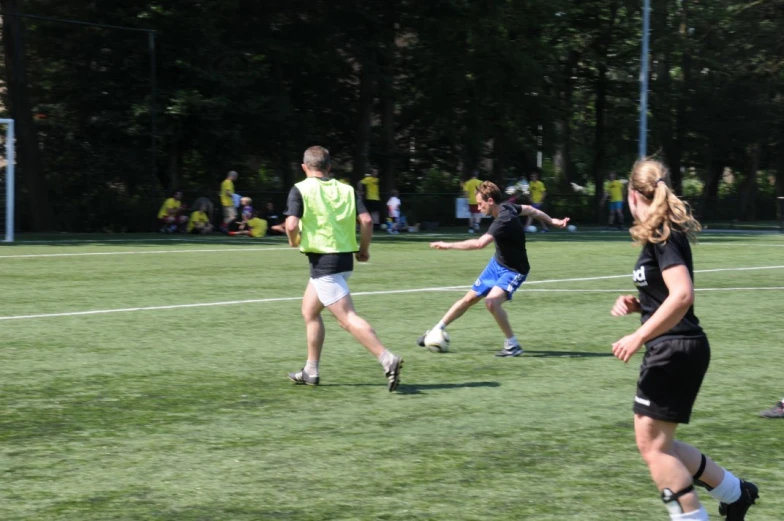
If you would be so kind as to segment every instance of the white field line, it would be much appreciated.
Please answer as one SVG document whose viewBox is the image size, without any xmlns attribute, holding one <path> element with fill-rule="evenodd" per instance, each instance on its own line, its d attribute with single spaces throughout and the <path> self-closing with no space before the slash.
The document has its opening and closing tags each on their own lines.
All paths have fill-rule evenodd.
<svg viewBox="0 0 784 521">
<path fill-rule="evenodd" d="M 630 287 L 619 289 L 561 289 L 552 288 L 530 289 L 522 287 L 517 292 L 524 292 L 528 293 L 532 292 L 553 293 L 634 293 L 634 289 Z M 784 290 L 784 286 L 779 286 L 775 287 L 740 287 L 718 288 L 695 288 L 696 292 L 721 291 L 741 291 L 774 290 Z M 444 291 L 465 291 L 467 287 L 459 289 L 444 289 Z"/>
<path fill-rule="evenodd" d="M 0 316 L 0 321 L 94 315 L 115 313 L 193 308 L 276 302 L 302 300 L 300 295 L 295 297 L 282 297 L 185 304 L 123 308 L 55 313 L 24 315 Z M 443 287 L 417 288 L 407 289 L 357 292 L 352 293 L 353 296 L 364 296 L 432 292 L 465 291 L 469 286 L 447 286 Z M 608 279 L 627 278 L 629 274 L 624 275 L 604 276 L 564 279 L 554 279 L 528 282 L 526 285 L 564 282 L 604 280 Z M 784 268 L 784 266 L 764 266 L 758 267 L 724 268 L 696 271 L 701 272 L 739 271 Z M 731 291 L 750 290 L 783 289 L 770 287 L 755 287 L 753 288 L 703 288 L 698 291 Z M 587 290 L 591 291 L 614 292 L 624 292 L 633 291 L 633 287 L 620 290 Z M 539 290 L 543 291 L 557 291 L 555 290 Z M 569 290 L 573 291 L 587 291 L 585 290 Z"/>
<path fill-rule="evenodd" d="M 180 250 L 156 250 L 97 252 L 67 253 L 35 254 L 3 255 L 0 259 L 21 259 L 38 258 L 61 257 L 100 256 L 123 255 L 173 254 L 188 253 L 238 252 L 280 251 L 286 250 L 299 251 L 289 247 L 278 247 L 256 248 L 249 247 L 247 248 L 202 249 Z"/>
</svg>

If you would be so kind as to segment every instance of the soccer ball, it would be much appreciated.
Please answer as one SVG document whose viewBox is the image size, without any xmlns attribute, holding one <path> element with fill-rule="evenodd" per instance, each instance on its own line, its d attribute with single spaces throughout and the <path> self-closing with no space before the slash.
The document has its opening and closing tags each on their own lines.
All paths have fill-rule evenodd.
<svg viewBox="0 0 784 521">
<path fill-rule="evenodd" d="M 450 340 L 448 334 L 443 330 L 437 328 L 428 332 L 425 337 L 424 342 L 426 348 L 433 352 L 446 352 L 449 350 Z"/>
<path fill-rule="evenodd" d="M 572 233 L 577 231 L 577 229 L 575 225 L 570 225 L 572 224 L 568 225 L 566 229 L 567 229 L 568 232 L 572 232 Z"/>
<path fill-rule="evenodd" d="M 387 229 L 387 225 L 386 223 L 382 223 L 380 226 L 381 230 L 385 230 Z"/>
<path fill-rule="evenodd" d="M 528 226 L 525 231 L 528 233 L 537 233 L 537 231 L 538 231 L 536 226 L 530 225 L 532 226 Z"/>
</svg>

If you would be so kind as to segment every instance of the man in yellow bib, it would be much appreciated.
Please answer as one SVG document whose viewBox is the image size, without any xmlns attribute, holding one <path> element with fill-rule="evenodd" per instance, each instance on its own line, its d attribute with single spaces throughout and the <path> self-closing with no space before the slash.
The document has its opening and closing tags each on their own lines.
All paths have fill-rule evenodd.
<svg viewBox="0 0 784 521">
<path fill-rule="evenodd" d="M 204 234 L 212 232 L 212 225 L 206 212 L 207 206 L 202 204 L 198 209 L 192 212 L 188 221 L 187 228 L 187 233 L 200 234 Z"/>
<path fill-rule="evenodd" d="M 229 224 L 235 220 L 237 216 L 237 213 L 233 198 L 235 193 L 234 182 L 237 179 L 238 175 L 236 171 L 229 171 L 227 176 L 221 184 L 219 193 L 223 214 L 223 232 L 228 231 Z"/>
<path fill-rule="evenodd" d="M 306 179 L 294 185 L 289 193 L 286 212 L 286 231 L 290 247 L 297 247 L 308 256 L 310 267 L 310 279 L 302 301 L 302 314 L 305 319 L 308 357 L 305 367 L 288 375 L 289 379 L 298 384 L 319 385 L 319 364 L 325 336 L 325 329 L 321 314 L 324 308 L 328 309 L 345 329 L 378 359 L 384 370 L 390 392 L 395 390 L 399 383 L 403 360 L 386 349 L 370 325 L 356 313 L 347 283 L 353 271 L 354 256 L 358 262 L 368 262 L 373 228 L 371 217 L 351 186 L 343 184 L 329 176 L 331 165 L 329 151 L 317 145 L 305 151 L 302 167 L 306 174 Z M 360 244 L 357 246 L 356 229 L 357 220 L 360 225 Z"/>
<path fill-rule="evenodd" d="M 544 184 L 541 180 L 541 170 L 537 167 L 532 170 L 532 171 L 529 177 L 529 183 L 531 206 L 538 210 L 542 210 L 544 200 L 546 196 L 546 188 Z M 532 223 L 533 217 L 529 215 L 525 226 L 526 230 Z M 542 232 L 549 232 L 547 225 L 541 220 Z"/>
<path fill-rule="evenodd" d="M 182 214 L 184 208 L 182 204 L 182 192 L 178 190 L 172 193 L 172 196 L 166 199 L 161 206 L 157 215 L 158 219 L 162 226 L 161 232 L 168 233 L 179 232 L 188 220 L 188 216 Z"/>
<path fill-rule="evenodd" d="M 379 189 L 379 181 L 377 172 L 365 174 L 364 178 L 360 181 L 359 186 L 360 192 L 364 195 L 365 205 L 372 219 L 373 225 L 380 225 L 382 217 L 382 207 Z"/>
<path fill-rule="evenodd" d="M 474 170 L 471 177 L 463 183 L 463 189 L 465 196 L 468 200 L 469 210 L 470 214 L 469 219 L 469 226 L 468 233 L 474 233 L 479 231 L 482 215 L 478 208 L 477 197 L 476 191 L 483 181 L 478 179 L 478 171 Z"/>
<path fill-rule="evenodd" d="M 623 213 L 623 184 L 620 180 L 616 179 L 616 173 L 610 172 L 608 176 L 608 180 L 605 184 L 604 194 L 602 200 L 602 204 L 609 196 L 609 217 L 608 226 L 612 227 L 617 216 L 617 226 L 618 230 L 623 229 L 624 218 Z"/>
</svg>

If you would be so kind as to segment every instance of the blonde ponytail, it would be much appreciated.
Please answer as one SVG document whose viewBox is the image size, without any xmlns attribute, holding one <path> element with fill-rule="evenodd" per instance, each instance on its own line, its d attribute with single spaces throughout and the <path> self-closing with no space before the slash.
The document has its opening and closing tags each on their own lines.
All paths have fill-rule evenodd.
<svg viewBox="0 0 784 521">
<path fill-rule="evenodd" d="M 689 205 L 678 197 L 669 187 L 666 182 L 668 175 L 666 167 L 658 161 L 650 159 L 644 159 L 636 162 L 633 168 L 629 185 L 629 190 L 635 190 L 650 202 L 647 213 L 643 221 L 636 220 L 630 232 L 635 242 L 642 244 L 650 243 L 655 244 L 666 242 L 674 229 L 685 234 L 691 242 L 696 241 L 695 233 L 701 230 L 701 224 L 693 217 Z"/>
</svg>

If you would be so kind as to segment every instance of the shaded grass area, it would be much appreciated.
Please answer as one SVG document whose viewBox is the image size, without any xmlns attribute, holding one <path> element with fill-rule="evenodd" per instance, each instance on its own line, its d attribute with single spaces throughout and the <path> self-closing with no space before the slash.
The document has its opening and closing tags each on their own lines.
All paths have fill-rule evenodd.
<svg viewBox="0 0 784 521">
<path fill-rule="evenodd" d="M 608 355 L 611 342 L 635 328 L 635 318 L 613 319 L 608 312 L 617 293 L 533 292 L 525 289 L 598 289 L 634 291 L 630 278 L 540 283 L 544 281 L 629 274 L 637 252 L 623 236 L 597 237 L 535 236 L 530 246 L 532 276 L 506 308 L 527 353 L 518 359 L 493 358 L 503 339 L 490 315 L 479 305 L 450 328 L 453 351 L 439 356 L 413 346 L 416 336 L 437 321 L 461 291 L 361 295 L 355 298 L 358 309 L 373 324 L 388 347 L 407 358 L 400 393 L 388 394 L 380 365 L 328 318 L 321 387 L 292 387 L 284 376 L 305 362 L 304 332 L 297 300 L 4 321 L 0 365 L 0 487 L 2 520 L 510 520 L 515 519 L 640 521 L 667 517 L 634 444 L 630 412 L 640 355 L 626 366 Z M 0 259 L 4 298 L 0 304 L 0 316 L 299 296 L 304 289 L 307 263 L 294 251 L 278 250 L 237 252 L 235 243 L 214 242 L 215 252 L 200 253 Z M 784 291 L 698 292 L 696 310 L 710 336 L 714 356 L 691 424 L 681 429 L 682 438 L 761 486 L 762 501 L 750 513 L 749 520 L 778 520 L 784 508 L 780 443 L 784 422 L 762 420 L 755 415 L 784 394 L 778 364 L 783 330 Z M 369 265 L 357 266 L 351 282 L 355 292 L 470 285 L 492 252 L 436 252 L 418 240 L 379 238 Z M 784 265 L 783 240 L 762 234 L 731 240 L 705 235 L 695 252 L 697 270 Z M 0 249 L 0 254 L 77 253 L 202 248 L 201 244 L 152 245 L 105 243 L 21 245 Z M 698 288 L 782 287 L 782 269 L 697 273 Z M 716 502 L 702 494 L 716 521 Z"/>
</svg>

